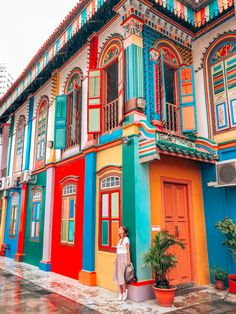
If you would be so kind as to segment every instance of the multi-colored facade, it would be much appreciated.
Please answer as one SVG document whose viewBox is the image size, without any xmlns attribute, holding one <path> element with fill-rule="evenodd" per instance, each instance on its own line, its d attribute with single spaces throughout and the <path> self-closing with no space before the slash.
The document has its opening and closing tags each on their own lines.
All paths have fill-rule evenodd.
<svg viewBox="0 0 236 314">
<path fill-rule="evenodd" d="M 142 266 L 142 255 L 150 247 L 153 236 L 161 229 L 167 229 L 186 244 L 185 250 L 176 251 L 179 266 L 169 274 L 172 284 L 206 284 L 210 282 L 209 268 L 215 263 L 232 271 L 232 260 L 227 250 L 222 246 L 222 237 L 215 228 L 216 222 L 227 216 L 235 219 L 236 193 L 236 54 L 235 3 L 229 0 L 197 1 L 141 1 L 81 1 L 63 21 L 30 62 L 27 68 L 0 101 L 0 116 L 2 140 L 0 155 L 1 172 L 0 237 L 1 253 L 20 262 L 30 263 L 46 271 L 53 271 L 79 280 L 84 285 L 98 285 L 115 291 L 116 286 L 112 279 L 118 231 L 118 227 L 122 224 L 128 227 L 131 246 L 131 257 L 139 282 L 130 285 L 130 298 L 138 301 L 150 297 L 152 274 Z"/>
</svg>

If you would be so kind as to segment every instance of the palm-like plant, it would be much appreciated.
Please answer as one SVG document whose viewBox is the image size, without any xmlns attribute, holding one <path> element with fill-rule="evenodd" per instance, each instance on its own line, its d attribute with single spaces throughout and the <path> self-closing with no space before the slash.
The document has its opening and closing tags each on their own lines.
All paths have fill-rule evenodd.
<svg viewBox="0 0 236 314">
<path fill-rule="evenodd" d="M 143 258 L 143 262 L 144 266 L 150 266 L 152 271 L 155 276 L 155 287 L 160 288 L 164 288 L 166 289 L 171 288 L 167 279 L 166 276 L 170 269 L 175 267 L 177 263 L 176 256 L 169 251 L 170 248 L 176 245 L 184 249 L 184 244 L 180 241 L 176 240 L 175 236 L 171 235 L 167 230 L 163 230 L 156 234 L 153 240 L 153 246 L 144 254 Z"/>
</svg>

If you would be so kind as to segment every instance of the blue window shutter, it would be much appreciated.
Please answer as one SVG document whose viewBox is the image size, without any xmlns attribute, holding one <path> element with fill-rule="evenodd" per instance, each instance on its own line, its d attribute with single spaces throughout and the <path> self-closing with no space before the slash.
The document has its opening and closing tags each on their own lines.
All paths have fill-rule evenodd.
<svg viewBox="0 0 236 314">
<path fill-rule="evenodd" d="M 66 147 L 66 125 L 67 105 L 67 96 L 65 95 L 60 95 L 56 97 L 55 114 L 55 120 L 54 139 L 54 148 L 57 149 L 65 149 Z"/>
<path fill-rule="evenodd" d="M 184 133 L 192 133 L 197 131 L 197 126 L 196 103 L 195 95 L 194 76 L 194 71 L 193 66 L 186 66 L 178 69 L 179 84 L 180 102 L 180 112 L 182 131 Z"/>
<path fill-rule="evenodd" d="M 161 114 L 161 118 L 163 122 L 166 122 L 167 120 L 166 100 L 165 82 L 164 67 L 164 54 L 165 53 L 161 52 L 160 63 L 160 98 Z"/>
</svg>

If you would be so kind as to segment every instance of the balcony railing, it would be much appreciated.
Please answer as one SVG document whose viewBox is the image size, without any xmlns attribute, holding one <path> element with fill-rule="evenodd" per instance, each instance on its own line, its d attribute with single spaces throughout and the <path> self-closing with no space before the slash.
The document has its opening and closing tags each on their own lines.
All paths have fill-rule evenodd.
<svg viewBox="0 0 236 314">
<path fill-rule="evenodd" d="M 167 115 L 166 122 L 164 126 L 164 129 L 167 131 L 172 131 L 174 134 L 179 135 L 181 134 L 180 121 L 180 117 L 179 106 L 172 104 L 167 102 L 166 105 Z"/>
<path fill-rule="evenodd" d="M 103 115 L 104 127 L 103 131 L 106 132 L 111 130 L 117 127 L 118 125 L 118 99 L 115 100 L 103 106 Z"/>
</svg>

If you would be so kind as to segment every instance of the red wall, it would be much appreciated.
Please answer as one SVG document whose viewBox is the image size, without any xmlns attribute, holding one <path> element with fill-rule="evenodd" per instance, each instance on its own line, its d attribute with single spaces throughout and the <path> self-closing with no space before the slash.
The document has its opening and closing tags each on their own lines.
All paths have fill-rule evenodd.
<svg viewBox="0 0 236 314">
<path fill-rule="evenodd" d="M 84 178 L 85 158 L 74 161 L 71 161 L 62 165 L 58 166 L 55 171 L 54 205 L 53 214 L 52 241 L 52 254 L 51 258 L 52 266 L 52 271 L 70 277 L 78 279 L 78 273 L 82 268 L 83 230 L 83 218 L 84 196 Z M 69 176 L 80 176 L 77 185 L 77 190 L 75 215 L 76 219 L 75 226 L 75 241 L 74 245 L 66 245 L 60 243 L 61 227 L 62 201 L 62 184 L 59 182 Z"/>
</svg>

